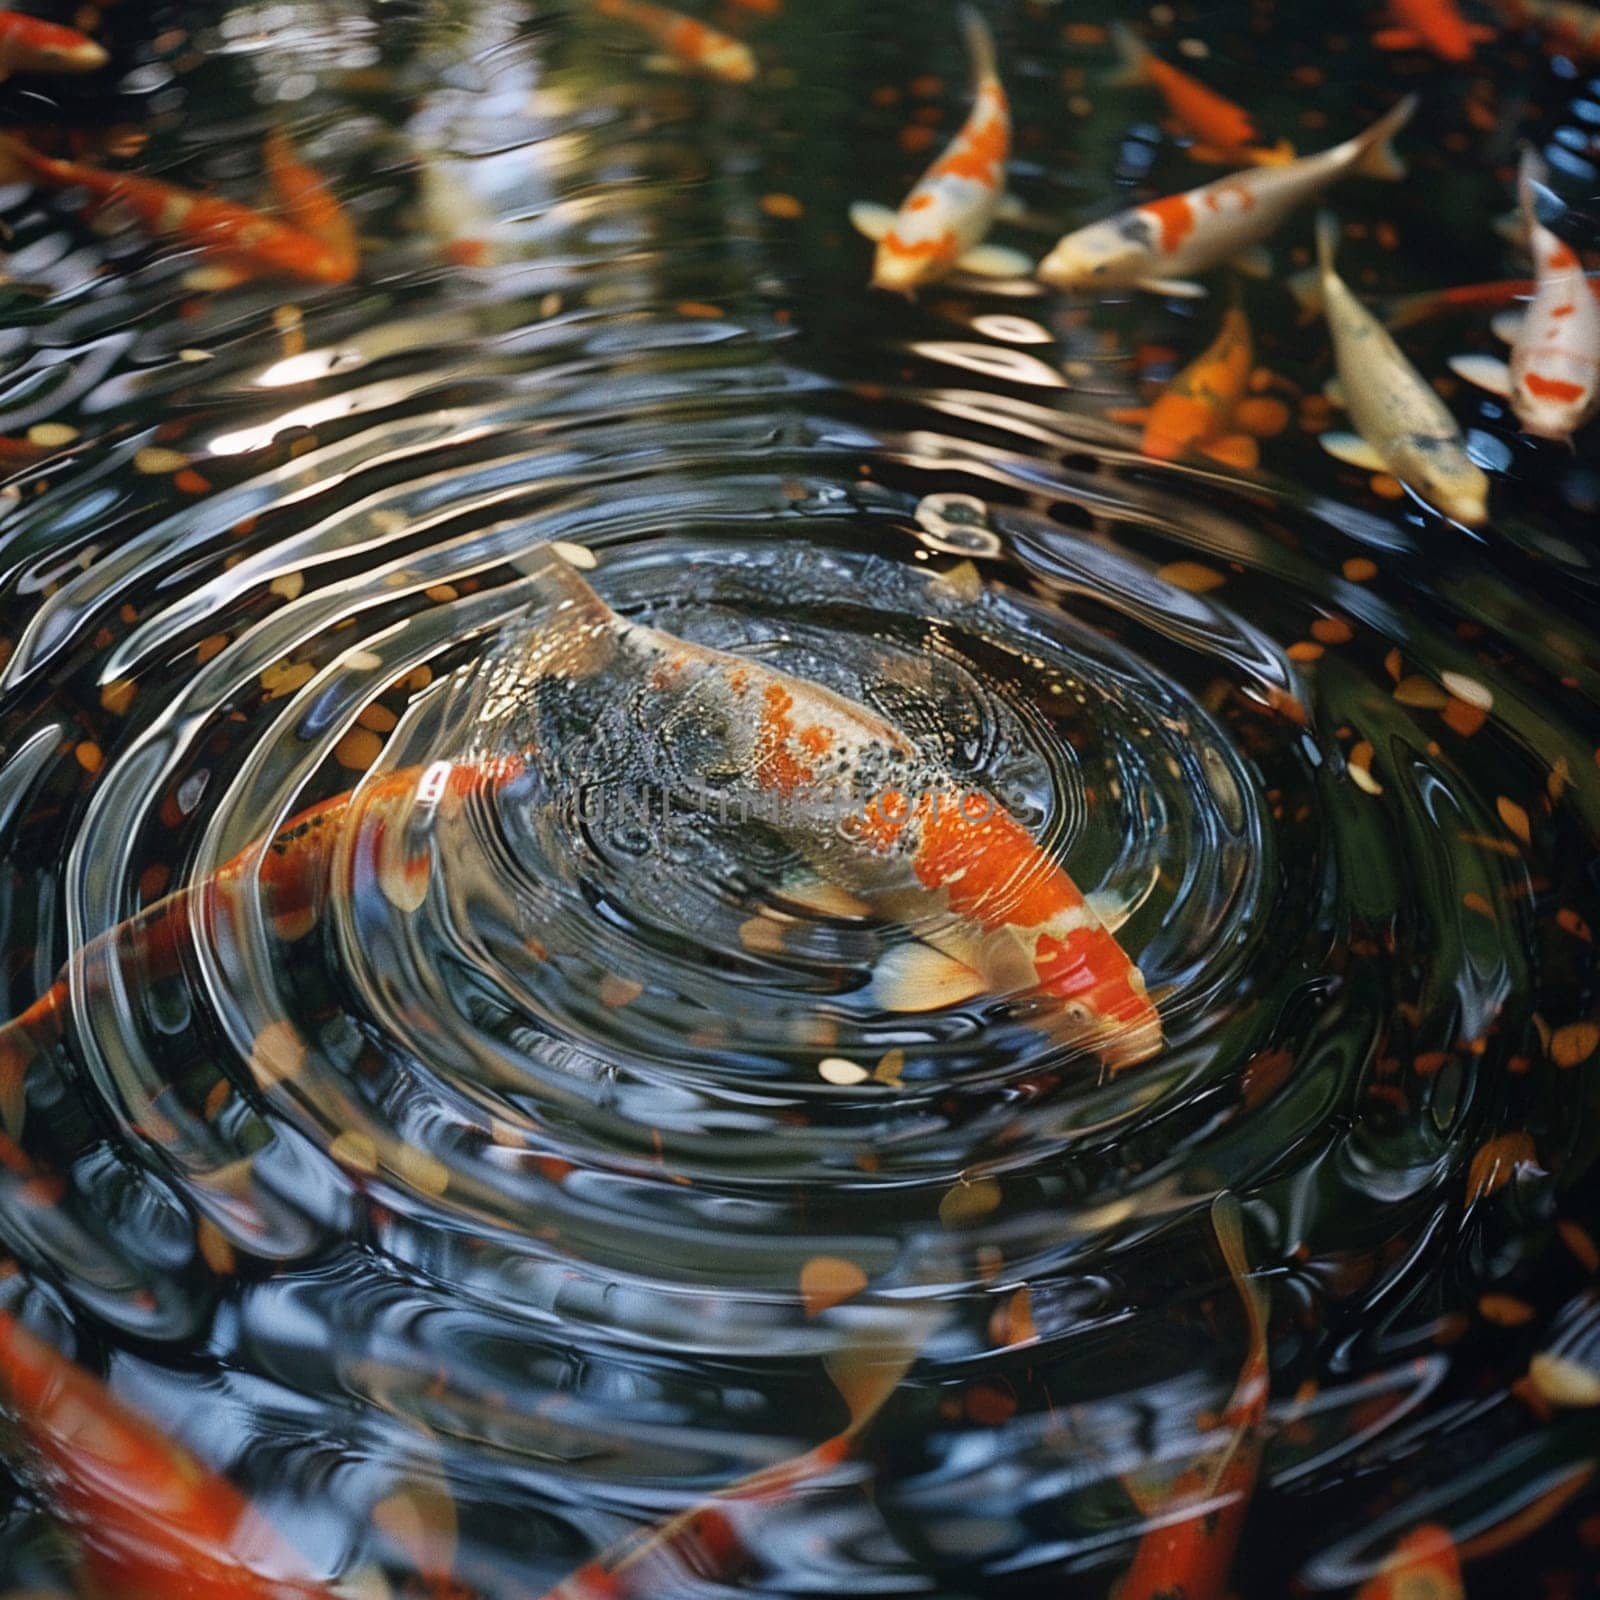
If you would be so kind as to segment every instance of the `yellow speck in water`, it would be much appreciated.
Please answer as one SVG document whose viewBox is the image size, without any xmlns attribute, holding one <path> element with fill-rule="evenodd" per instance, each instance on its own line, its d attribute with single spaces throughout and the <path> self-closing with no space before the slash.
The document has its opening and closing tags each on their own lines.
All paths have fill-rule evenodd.
<svg viewBox="0 0 1600 1600">
<path fill-rule="evenodd" d="M 857 1063 L 841 1057 L 825 1057 L 818 1064 L 818 1073 L 826 1082 L 838 1086 L 852 1086 L 867 1081 L 871 1074 Z"/>
<path fill-rule="evenodd" d="M 1506 829 L 1525 845 L 1531 843 L 1531 829 L 1529 815 L 1523 807 L 1504 796 L 1499 796 L 1496 803 L 1499 816 Z"/>
<path fill-rule="evenodd" d="M 87 773 L 96 774 L 102 769 L 104 762 L 104 755 L 99 745 L 92 741 L 84 740 L 76 745 L 74 753 L 78 763 Z"/>
<path fill-rule="evenodd" d="M 71 443 L 79 437 L 79 432 L 76 428 L 60 423 L 38 423 L 29 428 L 26 437 L 31 444 L 44 448 L 58 448 Z"/>
<path fill-rule="evenodd" d="M 985 1177 L 958 1183 L 948 1191 L 940 1202 L 939 1213 L 941 1221 L 946 1228 L 958 1228 L 979 1220 L 993 1212 L 999 1205 L 1001 1197 L 1000 1185 L 995 1179 Z"/>
<path fill-rule="evenodd" d="M 823 1255 L 810 1258 L 802 1267 L 799 1279 L 799 1288 L 806 1315 L 813 1317 L 857 1295 L 866 1288 L 868 1280 L 864 1271 L 855 1263 L 839 1257 Z"/>
<path fill-rule="evenodd" d="M 291 1021 L 279 1020 L 268 1024 L 255 1036 L 250 1061 L 251 1071 L 258 1084 L 265 1088 L 294 1077 L 302 1071 L 306 1058 L 305 1044 Z"/>
<path fill-rule="evenodd" d="M 1226 581 L 1225 575 L 1200 563 L 1189 561 L 1179 561 L 1165 565 L 1158 569 L 1156 576 L 1164 582 L 1191 593 L 1206 593 L 1222 587 Z"/>
<path fill-rule="evenodd" d="M 1567 1024 L 1554 1030 L 1549 1040 L 1549 1055 L 1557 1066 L 1564 1069 L 1575 1067 L 1589 1060 L 1600 1046 L 1600 1025 L 1590 1021 L 1580 1021 Z"/>
<path fill-rule="evenodd" d="M 329 1155 L 340 1164 L 370 1177 L 378 1171 L 378 1154 L 376 1146 L 370 1135 L 356 1130 L 346 1130 L 337 1135 L 329 1145 Z"/>
<path fill-rule="evenodd" d="M 100 701 L 103 708 L 114 715 L 120 716 L 125 714 L 131 705 L 137 693 L 137 684 L 131 680 L 120 679 L 102 687 Z"/>
<path fill-rule="evenodd" d="M 617 1009 L 630 1005 L 644 993 L 644 985 L 637 981 L 613 974 L 607 974 L 602 978 L 598 987 L 598 997 L 603 1005 L 611 1009 Z"/>
<path fill-rule="evenodd" d="M 292 602 L 303 592 L 305 585 L 304 573 L 295 572 L 281 575 L 272 581 L 269 587 L 271 593 Z"/>
<path fill-rule="evenodd" d="M 335 745 L 333 754 L 338 763 L 349 770 L 363 772 L 372 766 L 382 752 L 382 741 L 376 734 L 366 729 L 358 727 L 348 731 Z"/>
<path fill-rule="evenodd" d="M 133 459 L 133 464 L 136 471 L 142 474 L 155 476 L 175 474 L 188 466 L 189 458 L 181 452 L 159 447 L 145 447 L 136 452 Z"/>
</svg>

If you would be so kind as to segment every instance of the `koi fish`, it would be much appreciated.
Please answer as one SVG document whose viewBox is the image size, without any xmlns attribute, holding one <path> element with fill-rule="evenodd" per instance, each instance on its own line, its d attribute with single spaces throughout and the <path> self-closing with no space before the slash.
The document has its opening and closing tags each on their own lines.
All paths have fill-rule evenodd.
<svg viewBox="0 0 1600 1600">
<path fill-rule="evenodd" d="M 1213 1203 L 1211 1220 L 1231 1278 L 1245 1308 L 1249 1333 L 1247 1352 L 1223 1419 L 1233 1433 L 1219 1461 L 1192 1466 L 1159 1502 L 1129 1488 L 1141 1510 L 1155 1524 L 1143 1535 L 1129 1569 L 1112 1592 L 1115 1600 L 1222 1600 L 1258 1475 L 1269 1389 L 1266 1295 L 1251 1277 L 1243 1243 L 1241 1209 L 1232 1195 L 1222 1195 Z"/>
<path fill-rule="evenodd" d="M 1122 59 L 1121 68 L 1106 79 L 1108 87 L 1150 86 L 1160 94 L 1173 118 L 1199 140 L 1190 152 L 1197 159 L 1226 164 L 1284 165 L 1296 158 L 1294 148 L 1286 140 L 1271 148 L 1263 147 L 1257 124 L 1247 111 L 1155 54 L 1125 23 L 1112 23 L 1111 36 Z"/>
<path fill-rule="evenodd" d="M 685 726 L 718 728 L 715 784 L 706 784 L 707 805 L 736 803 L 781 832 L 823 882 L 855 896 L 980 982 L 967 991 L 1034 997 L 1050 1008 L 1042 1022 L 1059 1040 L 1094 1050 L 1113 1073 L 1147 1059 L 1162 1047 L 1161 1022 L 1138 968 L 1121 948 L 1103 918 L 1063 869 L 991 795 L 956 778 L 875 713 L 829 690 L 744 657 L 705 648 L 619 617 L 565 564 L 552 561 L 551 583 L 581 630 L 585 659 L 549 659 L 537 634 L 522 670 L 561 676 L 591 670 L 602 655 L 649 686 L 648 711 L 665 749 Z M 877 993 L 892 1010 L 901 969 L 889 968 Z"/>
<path fill-rule="evenodd" d="M 998 74 L 995 44 L 987 24 L 975 8 L 963 6 L 960 17 L 972 61 L 975 86 L 973 109 L 949 147 L 918 181 L 897 213 L 881 206 L 858 201 L 850 210 L 852 226 L 877 245 L 871 286 L 910 296 L 956 269 L 993 277 L 1020 277 L 1031 271 L 1031 263 L 1018 252 L 981 244 L 1001 206 L 1011 139 L 1010 103 Z"/>
<path fill-rule="evenodd" d="M 178 1593 L 196 1600 L 331 1600 L 331 1591 L 308 1576 L 303 1561 L 229 1480 L 208 1470 L 146 1418 L 117 1400 L 104 1384 L 25 1329 L 12 1314 L 0 1310 L 0 1402 L 12 1411 L 39 1461 L 39 1474 L 50 1500 L 77 1537 L 83 1571 L 96 1593 L 128 1600 L 167 1600 Z"/>
<path fill-rule="evenodd" d="M 842 1430 L 812 1450 L 742 1479 L 644 1534 L 630 1536 L 547 1591 L 541 1600 L 644 1600 L 676 1589 L 685 1576 L 731 1579 L 754 1558 L 738 1523 L 819 1483 L 851 1459 L 862 1436 L 912 1366 L 929 1329 L 914 1330 L 904 1346 L 868 1358 L 856 1353 L 833 1366 L 830 1373 L 849 1410 L 849 1420 Z"/>
<path fill-rule="evenodd" d="M 1324 307 L 1333 340 L 1338 372 L 1333 398 L 1347 406 L 1357 432 L 1324 434 L 1320 443 L 1335 458 L 1368 471 L 1390 473 L 1455 520 L 1474 528 L 1487 521 L 1488 479 L 1469 456 L 1458 423 L 1433 388 L 1418 373 L 1377 318 L 1352 293 L 1334 268 L 1339 236 L 1337 221 L 1325 211 L 1318 219 L 1317 235 Z"/>
<path fill-rule="evenodd" d="M 354 277 L 359 263 L 359 248 L 355 228 L 321 173 L 300 159 L 288 134 L 280 126 L 270 130 L 263 143 L 264 168 L 276 202 L 292 225 L 320 243 L 330 252 L 330 259 L 346 271 L 342 282 Z"/>
<path fill-rule="evenodd" d="M 77 74 L 95 71 L 109 62 L 109 54 L 101 44 L 75 29 L 49 22 L 19 12 L 0 10 L 0 80 L 16 73 Z"/>
<path fill-rule="evenodd" d="M 1571 0 L 1497 0 L 1497 8 L 1510 26 L 1536 29 L 1559 47 L 1587 60 L 1600 55 L 1600 9 Z"/>
<path fill-rule="evenodd" d="M 1461 1566 L 1456 1547 L 1448 1532 L 1438 1524 L 1421 1524 L 1402 1538 L 1374 1576 L 1361 1586 L 1355 1600 L 1465 1600 Z"/>
<path fill-rule="evenodd" d="M 1252 471 L 1260 464 L 1256 432 L 1270 432 L 1280 401 L 1252 401 L 1247 397 L 1255 367 L 1253 338 L 1248 319 L 1239 306 L 1228 309 L 1217 336 L 1205 352 L 1176 376 L 1149 408 L 1112 412 L 1114 422 L 1143 423 L 1142 452 L 1155 459 L 1175 462 L 1195 453 L 1240 470 Z"/>
<path fill-rule="evenodd" d="M 280 277 L 326 284 L 347 283 L 355 274 L 355 260 L 301 229 L 285 224 L 242 204 L 129 173 L 114 172 L 45 155 L 14 136 L 0 135 L 0 181 L 26 182 L 44 188 L 85 190 L 95 211 L 130 214 L 151 235 L 174 238 L 194 246 L 220 265 L 246 277 Z"/>
<path fill-rule="evenodd" d="M 1189 192 L 1150 202 L 1064 236 L 1038 269 L 1038 278 L 1064 291 L 1137 289 L 1192 298 L 1206 292 L 1189 278 L 1233 259 L 1259 273 L 1271 271 L 1256 250 L 1294 211 L 1352 172 L 1390 180 L 1404 177 L 1405 169 L 1389 143 L 1414 115 L 1418 99 L 1409 95 L 1365 132 L 1333 148 L 1283 165 L 1242 171 Z"/>
<path fill-rule="evenodd" d="M 1485 26 L 1466 23 L 1454 0 L 1389 0 L 1389 9 L 1394 20 L 1393 25 L 1377 31 L 1372 39 L 1376 47 L 1386 51 L 1427 50 L 1446 61 L 1460 63 L 1472 58 L 1475 44 L 1495 37 L 1495 30 Z"/>
<path fill-rule="evenodd" d="M 752 82 L 758 75 L 758 64 L 748 45 L 695 19 L 646 0 L 595 0 L 595 8 L 601 15 L 628 23 L 649 35 L 666 53 L 659 63 L 674 68 L 686 68 L 724 81 L 743 84 Z"/>
<path fill-rule="evenodd" d="M 1524 150 L 1519 175 L 1519 197 L 1537 277 L 1534 298 L 1515 333 L 1509 365 L 1486 354 L 1454 358 L 1449 364 L 1458 375 L 1493 393 L 1508 398 L 1524 430 L 1537 437 L 1566 441 L 1600 410 L 1600 310 L 1577 252 L 1538 221 L 1535 209 L 1536 193 L 1547 177 L 1547 168 L 1532 150 Z"/>
</svg>

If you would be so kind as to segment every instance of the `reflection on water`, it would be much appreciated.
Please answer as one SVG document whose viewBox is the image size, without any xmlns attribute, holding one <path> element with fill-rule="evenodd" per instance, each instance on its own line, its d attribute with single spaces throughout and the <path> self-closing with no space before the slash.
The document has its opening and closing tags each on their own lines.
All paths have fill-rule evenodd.
<svg viewBox="0 0 1600 1600">
<path fill-rule="evenodd" d="M 104 11 L 109 73 L 12 81 L 5 117 L 49 157 L 269 206 L 305 253 L 271 275 L 119 196 L 95 209 L 80 174 L 5 188 L 0 829 L 5 992 L 0 1033 L 0 1337 L 10 1413 L 0 1577 L 20 1592 L 271 1595 L 874 1595 L 1419 1593 L 1594 1593 L 1599 879 L 1594 450 L 1524 437 L 1504 402 L 1453 385 L 1446 398 L 1492 488 L 1489 524 L 1471 534 L 1378 473 L 1329 459 L 1328 343 L 1287 282 L 1310 262 L 1311 215 L 1285 226 L 1264 279 L 1212 297 L 1072 300 L 1029 280 L 954 275 L 910 301 L 873 293 L 851 202 L 896 203 L 969 112 L 959 29 L 920 5 L 728 3 L 708 19 L 754 51 L 760 79 L 679 59 L 643 7 L 282 2 Z M 1216 5 L 1137 18 L 1152 43 L 1250 108 L 1237 155 L 1327 148 L 1417 88 L 1408 185 L 1342 184 L 1340 271 L 1430 379 L 1477 351 L 1514 290 L 1417 298 L 1526 273 L 1526 253 L 1497 230 L 1522 138 L 1540 144 L 1582 244 L 1599 92 L 1578 60 L 1513 29 L 1463 63 L 1373 47 L 1367 19 Z M 921 774 L 992 803 L 1060 865 L 1149 985 L 1165 1047 L 1120 1054 L 967 937 L 963 861 L 916 904 L 792 816 L 750 815 L 761 767 L 726 661 L 827 690 L 837 728 L 886 730 L 856 807 Z M 1038 259 L 1064 231 L 1216 176 L 1164 126 L 1154 86 L 1109 88 L 1106 30 L 1064 7 L 990 4 L 1017 137 L 995 243 Z M 1195 361 L 1238 391 L 1172 447 L 1149 402 Z M 661 670 L 661 638 L 720 655 L 688 689 Z M 607 620 L 574 621 L 560 571 L 591 584 Z"/>
</svg>

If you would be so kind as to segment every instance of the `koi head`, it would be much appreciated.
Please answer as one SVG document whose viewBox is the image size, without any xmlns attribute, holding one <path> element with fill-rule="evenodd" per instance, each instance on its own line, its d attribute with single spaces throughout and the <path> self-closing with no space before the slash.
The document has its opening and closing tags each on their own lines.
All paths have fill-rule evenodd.
<svg viewBox="0 0 1600 1600">
<path fill-rule="evenodd" d="M 1104 928 L 1089 924 L 1058 935 L 1046 930 L 1039 938 L 1033 955 L 1037 987 L 1059 1003 L 1051 1031 L 1064 1042 L 1093 1048 L 1111 1074 L 1148 1060 L 1163 1048 L 1161 1019 L 1149 996 L 1143 975 Z"/>
<path fill-rule="evenodd" d="M 1413 435 L 1399 442 L 1395 455 L 1396 474 L 1415 488 L 1424 498 L 1454 520 L 1473 528 L 1484 526 L 1488 519 L 1489 482 L 1483 471 L 1472 461 L 1458 440 L 1425 435 Z"/>
<path fill-rule="evenodd" d="M 1513 391 L 1513 404 L 1522 430 L 1534 436 L 1564 443 L 1569 442 L 1573 433 L 1593 412 L 1596 396 L 1594 385 L 1560 380 L 1547 380 L 1532 372 L 1522 374 Z"/>
<path fill-rule="evenodd" d="M 1153 270 L 1147 245 L 1113 221 L 1091 225 L 1062 238 L 1037 269 L 1038 279 L 1051 286 L 1062 290 L 1085 290 L 1125 287 L 1148 275 Z"/>
<path fill-rule="evenodd" d="M 942 277 L 955 261 L 956 245 L 953 234 L 927 241 L 902 242 L 896 233 L 892 233 L 879 243 L 875 256 L 871 287 L 912 298 L 918 289 Z"/>
</svg>

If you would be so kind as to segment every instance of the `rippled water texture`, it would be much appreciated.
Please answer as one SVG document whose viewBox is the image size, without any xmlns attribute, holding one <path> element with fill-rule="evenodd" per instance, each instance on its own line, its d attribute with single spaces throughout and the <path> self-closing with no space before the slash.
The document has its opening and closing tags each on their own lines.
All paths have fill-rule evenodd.
<svg viewBox="0 0 1600 1600">
<path fill-rule="evenodd" d="M 5 1035 L 0 1305 L 254 1500 L 306 1583 L 360 1595 L 540 1596 L 596 1553 L 843 1433 L 851 1448 L 636 1555 L 615 1595 L 1112 1595 L 1179 1593 L 1119 1582 L 1196 1471 L 1225 1507 L 1251 1491 L 1219 1473 L 1252 1323 L 1221 1243 L 1231 1217 L 1269 1316 L 1270 1393 L 1232 1593 L 1353 1593 L 1419 1525 L 1450 1533 L 1472 1596 L 1595 1593 L 1597 1416 L 1528 1376 L 1540 1354 L 1596 1369 L 1600 664 L 1594 452 L 1524 441 L 1496 404 L 1451 391 L 1495 477 L 1493 524 L 1476 538 L 1316 449 L 1327 344 L 1280 282 L 1309 256 L 1308 215 L 1278 239 L 1279 279 L 1243 291 L 1290 422 L 1254 474 L 1149 461 L 1111 416 L 1210 342 L 1219 301 L 1075 303 L 1027 284 L 947 283 L 912 304 L 871 293 L 849 202 L 896 203 L 968 104 L 955 17 L 916 0 L 725 7 L 763 66 L 749 89 L 654 72 L 639 36 L 579 5 L 284 3 L 108 10 L 114 84 L 14 80 L 5 116 L 175 181 L 259 199 L 261 135 L 283 124 L 352 212 L 363 266 L 349 286 L 192 288 L 193 256 L 87 225 L 69 197 L 7 189 L 0 434 L 21 442 L 0 510 L 0 848 L 5 1016 L 38 1002 L 69 958 L 61 1035 Z M 922 1011 L 891 988 L 919 933 L 817 877 L 786 834 L 707 804 L 726 732 L 638 670 L 581 671 L 550 542 L 622 618 L 825 685 L 902 730 L 932 762 L 1010 809 L 1112 918 L 1159 1006 L 1167 1048 L 1120 1073 L 1052 1033 L 1029 998 L 943 983 Z M 1593 192 L 1598 91 L 1513 35 L 1463 67 L 1371 50 L 1364 11 L 1185 7 L 1150 34 L 1306 150 L 1345 136 L 1417 86 L 1411 186 L 1345 185 L 1345 273 L 1370 298 L 1522 272 L 1495 229 L 1519 138 L 1540 142 L 1569 196 Z M 1100 89 L 1104 34 L 1069 7 L 991 5 L 1020 130 L 1011 183 L 1036 219 L 996 234 L 1033 255 L 1143 182 L 1163 194 L 1211 176 L 1159 129 L 1150 97 Z M 73 1519 L 13 1428 L 0 1572 L 15 1590 L 67 1593 L 94 1524 Z M 1480 316 L 1406 334 L 1425 372 L 1490 341 Z M 107 930 L 231 862 L 225 888 L 194 893 L 150 935 Z M 286 852 L 315 847 L 328 865 L 315 894 L 276 890 Z M 281 838 L 285 821 L 360 784 L 356 798 Z"/>
</svg>

